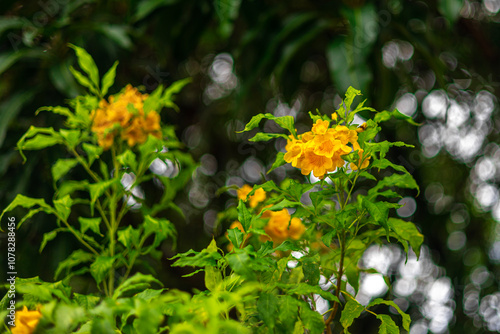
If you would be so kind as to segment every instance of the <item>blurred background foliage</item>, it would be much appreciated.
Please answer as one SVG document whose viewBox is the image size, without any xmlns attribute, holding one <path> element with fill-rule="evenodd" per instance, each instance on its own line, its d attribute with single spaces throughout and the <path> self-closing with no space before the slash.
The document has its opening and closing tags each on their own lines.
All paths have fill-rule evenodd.
<svg viewBox="0 0 500 334">
<path fill-rule="evenodd" d="M 265 176 L 277 150 L 284 150 L 284 141 L 253 144 L 246 141 L 252 134 L 236 134 L 254 114 L 266 111 L 278 116 L 295 115 L 300 130 L 311 126 L 306 111 L 333 112 L 349 84 L 362 90 L 370 105 L 380 110 L 397 108 L 423 125 L 415 127 L 395 121 L 386 125 L 381 139 L 406 141 L 417 146 L 412 150 L 394 150 L 390 158 L 408 168 L 422 188 L 421 195 L 403 194 L 406 205 L 397 214 L 415 222 L 424 234 L 426 247 L 420 262 L 411 257 L 406 264 L 399 248 L 385 246 L 369 248 L 360 265 L 375 267 L 395 284 L 389 291 L 381 276 L 366 274 L 358 298 L 366 302 L 376 296 L 391 295 L 414 319 L 411 333 L 469 333 L 500 332 L 500 204 L 499 197 L 500 163 L 498 99 L 500 76 L 500 0 L 369 1 L 359 0 L 328 1 L 224 0 L 133 0 L 126 1 L 66 0 L 1 1 L 0 6 L 0 205 L 3 209 L 18 193 L 49 200 L 52 196 L 51 163 L 64 154 L 53 148 L 29 153 L 26 165 L 13 147 L 30 125 L 59 127 L 62 119 L 49 113 L 33 114 L 39 106 L 58 105 L 82 92 L 67 68 L 76 62 L 68 42 L 83 47 L 94 57 L 102 74 L 118 59 L 117 80 L 110 93 L 116 93 L 127 83 L 143 87 L 146 92 L 189 76 L 194 79 L 176 99 L 181 111 L 163 112 L 163 122 L 177 125 L 178 134 L 200 165 L 186 189 L 176 200 L 186 216 L 170 213 L 179 231 L 178 252 L 205 247 L 213 235 L 221 241 L 230 223 L 217 214 L 236 202 L 230 194 L 216 195 L 216 190 L 225 185 L 261 182 L 263 177 L 280 181 L 287 176 L 299 176 L 286 165 Z M 18 231 L 18 273 L 23 277 L 37 276 L 50 282 L 55 266 L 74 249 L 72 238 L 57 238 L 39 255 L 42 234 L 56 226 L 51 216 L 38 215 Z M 203 275 L 183 278 L 179 268 L 171 268 L 168 260 L 175 252 L 170 245 L 163 245 L 164 258 L 152 265 L 166 286 L 187 290 L 203 288 Z M 369 333 L 375 326 L 368 318 L 356 326 L 359 333 Z M 165 162 L 153 171 L 165 175 L 172 174 L 173 163 Z M 271 121 L 263 125 L 269 131 L 279 131 Z M 73 283 L 85 291 L 85 280 Z"/>
</svg>

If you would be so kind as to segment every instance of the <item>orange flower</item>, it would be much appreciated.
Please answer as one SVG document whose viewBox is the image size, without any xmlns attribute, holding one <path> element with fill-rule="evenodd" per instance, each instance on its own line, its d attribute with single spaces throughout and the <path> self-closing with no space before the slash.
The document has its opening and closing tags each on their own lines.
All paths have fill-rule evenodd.
<svg viewBox="0 0 500 334">
<path fill-rule="evenodd" d="M 15 316 L 15 327 L 11 327 L 12 334 L 29 334 L 33 333 L 37 326 L 40 318 L 43 316 L 38 310 L 33 311 L 29 311 L 26 306 L 23 306 L 23 309 L 16 311 Z"/>
<path fill-rule="evenodd" d="M 266 193 L 262 188 L 258 188 L 254 193 L 253 195 L 248 198 L 247 198 L 249 193 L 251 192 L 253 188 L 246 184 L 244 186 L 237 190 L 237 194 L 238 198 L 244 201 L 250 200 L 250 207 L 255 208 L 258 204 L 266 199 Z"/>
<path fill-rule="evenodd" d="M 311 130 L 301 135 L 299 135 L 297 139 L 290 136 L 285 147 L 286 151 L 284 158 L 286 162 L 291 163 L 293 167 L 300 168 L 303 175 L 307 175 L 312 172 L 315 177 L 322 178 L 327 172 L 332 172 L 337 168 L 342 168 L 345 164 L 342 156 L 360 148 L 358 141 L 358 132 L 342 125 L 337 125 L 333 128 L 329 128 L 329 121 L 325 121 L 317 119 Z M 331 116 L 336 120 L 336 112 Z M 367 166 L 366 159 L 362 166 Z"/>
<path fill-rule="evenodd" d="M 112 96 L 108 98 L 109 102 L 102 100 L 99 104 L 99 108 L 91 113 L 91 117 L 93 121 L 91 130 L 96 133 L 98 140 L 98 144 L 105 149 L 109 149 L 113 144 L 115 138 L 121 131 L 121 138 L 127 141 L 129 146 L 133 146 L 138 143 L 144 143 L 150 134 L 161 139 L 160 115 L 155 111 L 149 111 L 147 116 L 144 111 L 144 102 L 148 96 L 147 94 L 142 94 L 135 88 L 127 84 L 123 93 L 117 96 Z"/>
<path fill-rule="evenodd" d="M 264 229 L 268 236 L 276 243 L 280 243 L 289 238 L 296 240 L 300 238 L 305 231 L 305 227 L 300 219 L 295 217 L 292 219 L 287 209 L 283 209 L 280 211 L 267 211 L 263 213 L 262 218 L 269 218 L 268 222 Z"/>
</svg>

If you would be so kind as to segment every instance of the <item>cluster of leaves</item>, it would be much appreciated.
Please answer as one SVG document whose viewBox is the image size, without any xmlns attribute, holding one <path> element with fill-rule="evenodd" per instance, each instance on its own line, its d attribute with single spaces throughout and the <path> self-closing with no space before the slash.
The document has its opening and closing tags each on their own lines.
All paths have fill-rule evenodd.
<svg viewBox="0 0 500 334">
<path fill-rule="evenodd" d="M 31 127 L 16 145 L 20 152 L 62 145 L 72 157 L 56 160 L 52 169 L 55 193 L 51 204 L 42 199 L 18 195 L 1 215 L 21 207 L 29 210 L 19 222 L 18 228 L 40 211 L 56 217 L 57 225 L 44 236 L 40 249 L 63 232 L 71 234 L 82 246 L 60 263 L 54 275 L 63 279 L 52 284 L 36 278 L 16 279 L 16 289 L 23 297 L 23 304 L 31 307 L 40 306 L 43 315 L 37 329 L 49 333 L 71 332 L 82 333 L 119 331 L 123 333 L 199 332 L 218 333 L 250 332 L 275 333 L 331 332 L 333 323 L 338 322 L 346 333 L 355 319 L 365 312 L 375 315 L 381 322 L 379 333 L 398 332 L 398 326 L 390 315 L 375 313 L 373 307 L 382 304 L 394 307 L 401 315 L 403 329 L 409 330 L 410 319 L 393 301 L 377 299 L 365 307 L 355 300 L 362 270 L 357 265 L 364 250 L 375 242 L 394 239 L 402 243 L 407 253 L 411 246 L 418 255 L 423 238 L 412 223 L 389 217 L 389 210 L 401 207 L 393 201 L 401 197 L 394 188 L 419 189 L 407 170 L 384 158 L 391 146 L 406 146 L 400 142 L 375 142 L 380 123 L 393 116 L 404 117 L 396 111 L 377 113 L 373 120 L 369 120 L 359 138 L 360 147 L 371 160 L 372 171 L 392 168 L 397 172 L 378 179 L 366 169 L 355 171 L 342 167 L 316 183 L 287 179 L 279 185 L 272 181 L 254 186 L 248 197 L 261 188 L 267 195 L 259 207 L 251 209 L 242 198 L 236 207 L 222 215 L 229 219 L 238 219 L 242 227 L 229 230 L 227 236 L 231 244 L 230 251 L 224 253 L 213 240 L 207 248 L 199 252 L 193 250 L 175 255 L 175 265 L 200 268 L 191 275 L 204 270 L 206 290 L 194 294 L 154 287 L 164 285 L 153 275 L 135 271 L 149 269 L 147 257 L 159 258 L 163 254 L 156 249 L 168 238 L 175 242 L 176 232 L 174 224 L 158 215 L 168 208 L 182 212 L 173 201 L 177 191 L 183 188 L 196 166 L 189 155 L 183 152 L 171 126 L 163 126 L 161 139 L 152 136 L 133 149 L 116 139 L 108 152 L 98 145 L 96 134 L 91 131 L 92 114 L 113 83 L 116 64 L 100 80 L 94 61 L 85 50 L 74 46 L 82 72 L 71 70 L 79 82 L 91 93 L 69 101 L 70 107 L 46 107 L 40 109 L 66 117 L 66 127 L 60 129 Z M 300 240 L 266 241 L 251 236 L 265 236 L 265 212 L 294 209 L 292 216 L 300 219 L 308 228 Z M 158 87 L 144 103 L 150 111 L 173 106 L 172 98 L 188 81 L 180 81 L 165 89 Z M 359 91 L 350 87 L 337 113 L 346 126 L 357 128 L 352 123 L 357 112 L 368 109 L 361 103 L 352 111 L 353 102 Z M 273 120 L 293 136 L 297 136 L 293 117 L 266 114 L 253 117 L 244 131 L 252 130 L 265 118 Z M 152 203 L 133 190 L 151 180 L 162 183 L 164 193 L 159 201 Z M 177 176 L 169 177 L 152 174 L 148 168 L 156 159 L 173 161 L 178 168 Z M 89 274 L 94 279 L 95 292 L 83 294 L 72 291 L 71 278 Z M 130 199 L 140 204 L 141 224 L 124 227 L 123 219 L 131 209 Z M 330 302 L 332 307 L 322 315 L 316 309 L 317 295 Z M 81 167 L 89 174 L 87 179 L 71 180 L 71 171 Z M 271 140 L 275 134 L 257 133 L 253 141 Z M 372 188 L 364 195 L 353 192 L 365 182 Z M 356 151 L 343 157 L 346 161 L 355 162 L 360 158 Z M 273 169 L 284 164 L 283 155 L 278 153 Z M 331 120 L 327 115 L 311 115 L 311 120 Z M 131 177 L 133 183 L 126 185 L 122 182 L 125 175 Z M 9 299 L 7 294 L 0 303 L 4 311 Z M 321 276 L 329 283 L 320 285 Z M 347 290 L 347 283 L 354 289 L 354 293 Z"/>
<path fill-rule="evenodd" d="M 248 304 L 244 312 L 238 309 L 241 321 L 257 332 L 286 333 L 303 333 L 305 328 L 311 333 L 331 332 L 331 325 L 336 321 L 340 323 L 346 334 L 350 325 L 365 311 L 374 315 L 381 321 L 379 333 L 398 333 L 398 327 L 390 315 L 375 313 L 371 308 L 376 305 L 385 304 L 393 307 L 402 315 L 402 328 L 409 330 L 410 318 L 391 300 L 376 299 L 366 306 L 359 304 L 355 298 L 359 285 L 361 272 L 367 270 L 359 268 L 358 263 L 364 251 L 374 243 L 395 240 L 402 244 L 406 253 L 412 248 L 418 256 L 423 237 L 413 223 L 390 217 L 390 211 L 401 207 L 396 201 L 401 198 L 396 188 L 418 189 L 418 185 L 406 169 L 387 160 L 386 155 L 391 146 L 410 146 L 401 142 L 375 141 L 375 137 L 380 130 L 379 124 L 393 116 L 409 119 L 396 110 L 377 113 L 373 119 L 367 121 L 366 129 L 359 134 L 359 145 L 372 160 L 369 169 L 351 171 L 347 166 L 338 169 L 315 183 L 286 179 L 278 186 L 273 180 L 254 186 L 248 197 L 253 196 L 257 189 L 263 189 L 268 196 L 259 208 L 250 209 L 241 198 L 237 208 L 232 208 L 222 215 L 227 220 L 238 220 L 242 227 L 229 230 L 227 236 L 231 244 L 230 251 L 225 254 L 212 242 L 210 246 L 200 252 L 191 251 L 176 255 L 177 261 L 174 265 L 198 267 L 200 271 L 205 271 L 206 286 L 211 292 L 238 291 L 250 284 L 254 286 L 256 297 L 253 303 Z M 263 219 L 265 211 L 275 211 L 289 208 L 308 228 L 301 240 L 287 240 L 281 243 L 263 242 L 253 235 L 265 235 Z M 357 112 L 366 109 L 361 102 L 352 112 L 354 98 L 361 93 L 350 87 L 342 104 L 336 112 L 340 118 L 339 122 L 354 128 L 358 127 L 352 123 Z M 293 116 L 276 117 L 270 114 L 256 115 L 247 125 L 243 131 L 249 131 L 257 127 L 261 119 L 270 119 L 296 137 Z M 329 301 L 331 308 L 322 315 L 316 311 L 316 299 L 317 295 Z M 259 132 L 250 140 L 263 141 L 286 135 Z M 342 157 L 347 161 L 356 163 L 359 159 L 356 151 Z M 283 153 L 279 153 L 271 169 L 284 165 Z M 322 119 L 332 121 L 327 115 L 311 115 L 312 120 Z M 356 190 L 368 185 L 371 189 L 361 194 Z M 321 276 L 329 283 L 320 286 Z M 391 168 L 395 173 L 381 173 Z M 376 173 L 384 176 L 379 179 L 375 178 Z M 339 317 L 337 311 L 343 309 Z M 348 283 L 353 290 L 347 289 Z"/>
</svg>

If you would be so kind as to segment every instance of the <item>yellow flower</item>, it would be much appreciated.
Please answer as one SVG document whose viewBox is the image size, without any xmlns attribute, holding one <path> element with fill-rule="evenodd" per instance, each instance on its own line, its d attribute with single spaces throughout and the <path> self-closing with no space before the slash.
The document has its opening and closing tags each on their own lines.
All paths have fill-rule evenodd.
<svg viewBox="0 0 500 334">
<path fill-rule="evenodd" d="M 248 198 L 247 198 L 249 193 L 251 192 L 253 188 L 246 184 L 244 186 L 237 190 L 237 194 L 238 198 L 244 201 L 250 200 L 250 207 L 255 208 L 258 204 L 266 199 L 266 193 L 262 188 L 258 188 L 254 193 L 253 195 Z"/>
<path fill-rule="evenodd" d="M 336 121 L 338 119 L 338 115 L 335 111 L 331 116 L 332 120 Z"/>
<path fill-rule="evenodd" d="M 23 306 L 23 309 L 16 311 L 15 316 L 15 327 L 11 327 L 12 334 L 29 334 L 33 333 L 42 315 L 39 310 L 33 311 L 29 311 L 26 306 Z"/>
<path fill-rule="evenodd" d="M 302 236 L 305 231 L 305 227 L 300 219 L 295 217 L 292 219 L 287 209 L 283 209 L 280 211 L 267 211 L 263 213 L 262 218 L 269 218 L 269 220 L 264 228 L 265 231 L 274 243 L 280 243 L 289 238 L 297 240 Z"/>
<path fill-rule="evenodd" d="M 291 219 L 289 228 L 288 229 L 289 237 L 295 240 L 297 240 L 302 236 L 306 229 L 302 222 L 299 218 L 295 217 Z"/>
<path fill-rule="evenodd" d="M 313 126 L 312 129 L 313 134 L 322 135 L 326 133 L 329 127 L 329 121 L 324 121 L 320 119 L 319 118 Z"/>
<path fill-rule="evenodd" d="M 142 94 L 135 88 L 128 84 L 120 95 L 108 97 L 109 102 L 102 100 L 99 104 L 99 108 L 91 113 L 92 123 L 91 130 L 96 133 L 98 140 L 98 144 L 105 149 L 109 149 L 113 145 L 115 137 L 120 133 L 122 139 L 126 140 L 128 145 L 131 146 L 145 142 L 150 134 L 161 139 L 160 115 L 155 111 L 149 111 L 147 116 L 144 111 L 144 102 L 148 96 L 147 94 Z"/>
<path fill-rule="evenodd" d="M 358 134 L 357 130 L 351 130 L 347 127 L 342 125 L 337 125 L 333 128 L 329 128 L 329 121 L 325 121 L 318 119 L 312 127 L 312 131 L 299 135 L 297 139 L 290 137 L 287 142 L 284 158 L 286 162 L 291 163 L 293 167 L 300 168 L 303 175 L 307 175 L 312 172 L 314 176 L 320 178 L 324 177 L 326 173 L 332 172 L 337 168 L 343 167 L 346 163 L 341 157 L 355 150 L 360 150 L 360 146 L 358 142 Z M 366 168 L 369 163 L 367 158 L 362 163 L 362 168 Z M 332 118 L 336 119 L 336 113 L 332 113 Z"/>
</svg>

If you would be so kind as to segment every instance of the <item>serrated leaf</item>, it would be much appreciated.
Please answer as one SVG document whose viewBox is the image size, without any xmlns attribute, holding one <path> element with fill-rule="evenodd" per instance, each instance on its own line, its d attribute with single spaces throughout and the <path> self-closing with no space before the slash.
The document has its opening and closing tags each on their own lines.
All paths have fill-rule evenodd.
<svg viewBox="0 0 500 334">
<path fill-rule="evenodd" d="M 100 230 L 100 226 L 102 218 L 100 217 L 90 218 L 78 217 L 78 220 L 80 224 L 80 230 L 84 235 L 86 231 L 90 229 L 90 230 L 99 235 L 101 235 Z"/>
<path fill-rule="evenodd" d="M 69 195 L 57 199 L 53 201 L 55 210 L 58 214 L 63 220 L 67 220 L 71 211 L 71 208 L 73 204 L 73 201 Z"/>
<path fill-rule="evenodd" d="M 349 334 L 348 327 L 352 324 L 355 319 L 359 317 L 364 310 L 364 307 L 355 300 L 351 298 L 350 297 L 344 308 L 341 314 L 341 318 L 340 321 L 344 329 L 346 334 Z"/>
<path fill-rule="evenodd" d="M 83 143 L 82 146 L 83 150 L 87 153 L 87 157 L 89 166 L 91 166 L 96 159 L 99 159 L 99 157 L 102 153 L 103 152 L 103 148 L 99 146 L 94 145 L 87 143 Z"/>
<path fill-rule="evenodd" d="M 137 159 L 135 154 L 130 150 L 126 150 L 125 152 L 118 156 L 117 157 L 117 161 L 124 167 L 130 167 L 132 171 L 136 171 L 137 169 Z"/>
<path fill-rule="evenodd" d="M 58 181 L 61 178 L 65 175 L 73 168 L 78 164 L 78 160 L 76 159 L 58 159 L 55 164 L 51 167 L 51 170 L 54 182 Z"/>
<path fill-rule="evenodd" d="M 260 114 L 253 116 L 251 120 L 246 124 L 245 128 L 241 131 L 237 131 L 237 133 L 240 133 L 244 132 L 249 131 L 257 127 L 262 119 L 266 117 L 265 116 L 264 114 Z"/>
<path fill-rule="evenodd" d="M 91 204 L 90 202 L 91 208 L 91 213 L 93 213 L 93 207 L 98 198 L 104 194 L 108 188 L 115 184 L 117 180 L 116 179 L 112 179 L 110 180 L 94 183 L 89 185 L 88 188 L 90 194 Z"/>
<path fill-rule="evenodd" d="M 143 238 L 147 238 L 149 235 L 154 234 L 155 236 L 153 243 L 142 253 L 144 254 L 159 246 L 161 243 L 163 241 L 170 237 L 175 241 L 177 236 L 177 233 L 174 225 L 170 221 L 166 219 L 156 218 L 146 215 L 143 224 L 144 230 Z"/>
<path fill-rule="evenodd" d="M 127 248 L 131 248 L 139 244 L 139 240 L 141 232 L 141 230 L 139 229 L 135 229 L 130 225 L 125 228 L 125 229 L 117 231 L 118 237 L 118 241 L 119 241 Z"/>
</svg>

